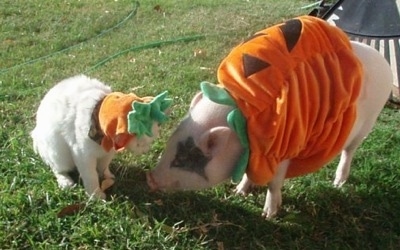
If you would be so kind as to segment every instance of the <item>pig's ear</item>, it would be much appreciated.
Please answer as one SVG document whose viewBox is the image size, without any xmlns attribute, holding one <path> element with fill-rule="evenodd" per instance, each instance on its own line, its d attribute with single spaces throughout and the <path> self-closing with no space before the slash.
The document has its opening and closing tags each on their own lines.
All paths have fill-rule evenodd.
<svg viewBox="0 0 400 250">
<path fill-rule="evenodd" d="M 216 127 L 211 129 L 207 131 L 202 134 L 198 143 L 199 147 L 206 156 L 210 156 L 213 157 L 222 151 L 226 148 L 228 140 L 229 137 L 232 132 L 230 128 L 221 126 L 220 127 Z"/>
<path fill-rule="evenodd" d="M 193 109 L 194 106 L 201 100 L 203 96 L 202 92 L 198 92 L 194 97 L 191 102 L 190 106 L 190 110 Z"/>
</svg>

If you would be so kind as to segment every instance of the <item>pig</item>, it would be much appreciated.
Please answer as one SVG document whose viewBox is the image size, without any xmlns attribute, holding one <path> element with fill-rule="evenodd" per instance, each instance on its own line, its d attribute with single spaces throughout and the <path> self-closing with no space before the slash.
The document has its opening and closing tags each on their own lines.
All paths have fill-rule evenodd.
<svg viewBox="0 0 400 250">
<path fill-rule="evenodd" d="M 236 193 L 246 195 L 252 185 L 267 185 L 268 189 L 262 215 L 266 219 L 273 218 L 277 214 L 282 202 L 281 190 L 285 179 L 314 172 L 340 154 L 340 161 L 337 167 L 333 185 L 339 188 L 345 183 L 349 175 L 352 159 L 356 150 L 371 131 L 390 94 L 393 81 L 390 67 L 385 59 L 373 48 L 358 42 L 350 42 L 342 31 L 335 27 L 326 25 L 322 20 L 310 17 L 300 17 L 257 33 L 252 39 L 257 41 L 257 46 L 272 47 L 273 60 L 288 73 L 291 69 L 285 68 L 293 62 L 285 57 L 293 56 L 299 61 L 307 56 L 299 57 L 295 55 L 311 53 L 307 60 L 322 60 L 313 50 L 318 50 L 327 44 L 328 50 L 342 42 L 347 54 L 341 57 L 342 48 L 333 51 L 333 56 L 342 69 L 333 73 L 329 71 L 334 67 L 327 67 L 326 60 L 319 68 L 316 63 L 307 74 L 295 74 L 294 81 L 299 81 L 304 77 L 315 77 L 316 86 L 323 86 L 321 82 L 326 82 L 328 90 L 299 96 L 300 102 L 293 106 L 297 112 L 292 112 L 283 105 L 290 105 L 290 95 L 298 94 L 292 85 L 281 85 L 287 87 L 280 90 L 276 76 L 271 82 L 268 78 L 277 72 L 264 70 L 270 63 L 262 63 L 256 70 L 265 71 L 261 78 L 253 78 L 254 69 L 246 69 L 245 62 L 251 59 L 254 67 L 254 58 L 239 58 L 237 62 L 235 58 L 238 51 L 244 54 L 247 41 L 235 48 L 219 67 L 218 78 L 237 105 L 229 105 L 225 102 L 217 102 L 203 91 L 196 94 L 192 100 L 187 114 L 167 141 L 166 147 L 156 167 L 146 173 L 148 186 L 153 190 L 169 191 L 180 190 L 197 190 L 212 187 L 228 180 L 234 175 L 245 154 L 250 154 L 245 164 L 245 173 L 236 188 Z M 278 90 L 279 95 L 271 102 L 256 91 L 245 92 L 257 97 L 255 106 L 249 101 L 242 105 L 237 104 L 246 97 L 237 96 L 236 85 L 229 86 L 230 82 L 237 82 L 238 75 L 242 74 L 240 70 L 247 74 L 243 81 L 253 81 L 256 88 L 265 87 L 267 83 L 272 86 L 268 93 Z M 324 144 L 317 145 L 319 140 L 324 140 L 323 132 L 334 127 L 338 135 L 327 132 L 326 141 L 335 139 L 333 145 L 334 149 L 327 158 L 325 152 L 308 162 L 315 165 L 309 170 L 296 169 L 297 164 L 303 164 L 302 154 L 306 151 L 311 155 L 319 151 Z M 279 127 L 298 126 L 289 123 L 293 117 L 298 117 L 296 121 L 307 120 L 303 125 L 311 122 L 321 122 L 321 136 L 314 137 L 310 136 L 317 128 L 311 127 L 300 140 L 297 134 Z M 235 109 L 240 110 L 247 121 L 248 148 L 237 131 L 226 118 Z M 279 143 L 290 149 L 290 153 L 278 155 L 271 151 L 254 156 L 260 144 L 268 145 L 276 137 L 280 137 Z M 338 116 L 344 121 L 345 126 L 330 126 L 331 120 L 325 119 L 323 111 L 324 107 L 332 114 L 336 108 L 344 108 L 347 112 L 338 112 Z M 270 42 L 264 35 L 273 36 L 277 32 L 283 42 L 282 53 L 274 48 L 276 40 Z M 331 99 L 325 97 L 326 91 L 340 92 L 343 86 L 350 87 L 348 95 L 336 96 Z M 256 117 L 247 115 L 244 111 L 250 106 L 258 110 L 265 106 L 267 111 Z M 257 133 L 255 124 L 261 128 L 269 126 L 272 131 L 266 129 L 263 133 L 271 135 L 264 140 L 262 132 L 250 138 L 251 133 Z M 316 37 L 314 32 L 307 32 L 307 27 L 330 30 Z M 261 169 L 261 175 L 250 169 L 266 165 L 272 162 L 272 170 Z M 353 101 L 336 105 L 353 93 Z M 279 123 L 278 115 L 288 112 L 283 122 Z M 339 84 L 340 79 L 335 75 L 343 71 L 343 85 Z M 228 78 L 223 75 L 222 70 L 232 70 Z M 297 48 L 299 42 L 304 42 L 305 50 Z M 264 50 L 257 49 L 257 57 L 261 57 Z M 301 39 L 312 39 L 312 45 Z M 311 103 L 309 110 L 303 110 L 308 104 Z M 354 64 L 348 64 L 349 56 Z M 313 83 L 305 82 L 306 88 Z M 355 117 L 352 121 L 345 124 L 351 117 Z M 361 75 L 358 80 L 354 78 L 357 74 Z M 243 62 L 243 66 L 235 67 Z M 281 96 L 288 96 L 287 100 Z M 319 77 L 327 72 L 326 76 Z M 321 53 L 326 53 L 324 48 Z M 254 143 L 257 139 L 259 144 Z"/>
</svg>

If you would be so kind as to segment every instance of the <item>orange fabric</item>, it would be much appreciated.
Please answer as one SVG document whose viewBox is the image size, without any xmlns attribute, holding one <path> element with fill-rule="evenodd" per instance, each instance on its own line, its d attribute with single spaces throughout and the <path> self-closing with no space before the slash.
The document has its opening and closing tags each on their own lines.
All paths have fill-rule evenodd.
<svg viewBox="0 0 400 250">
<path fill-rule="evenodd" d="M 129 134 L 128 131 L 127 115 L 132 109 L 132 102 L 136 101 L 141 102 L 150 102 L 152 98 L 148 97 L 141 98 L 132 93 L 128 94 L 117 92 L 113 92 L 105 97 L 100 107 L 99 114 L 99 121 L 101 129 L 105 135 L 101 142 L 101 146 L 108 152 L 113 148 L 116 150 L 122 150 L 129 142 L 136 135 Z"/>
<path fill-rule="evenodd" d="M 334 158 L 341 150 L 353 126 L 356 116 L 356 102 L 361 88 L 363 71 L 360 63 L 353 53 L 348 39 L 345 33 L 322 20 L 314 17 L 303 16 L 289 22 L 271 27 L 259 32 L 249 40 L 236 47 L 222 62 L 218 71 L 218 81 L 231 95 L 247 120 L 247 132 L 250 145 L 249 163 L 246 171 L 250 179 L 257 184 L 264 185 L 272 179 L 280 162 L 286 159 L 292 159 L 286 177 L 294 177 L 315 171 Z M 256 69 L 252 71 L 246 68 L 245 62 Z M 253 62 L 258 60 L 266 63 L 259 64 Z M 300 27 L 299 34 L 296 34 L 296 27 Z"/>
</svg>

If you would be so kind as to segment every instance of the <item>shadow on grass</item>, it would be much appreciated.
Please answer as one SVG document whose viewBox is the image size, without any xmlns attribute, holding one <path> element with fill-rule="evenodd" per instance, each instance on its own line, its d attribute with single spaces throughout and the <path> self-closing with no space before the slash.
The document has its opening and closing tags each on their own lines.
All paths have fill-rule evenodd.
<svg viewBox="0 0 400 250">
<path fill-rule="evenodd" d="M 297 188 L 296 191 L 284 190 L 283 195 L 283 206 L 277 218 L 269 221 L 264 220 L 260 215 L 262 210 L 266 188 L 257 189 L 253 196 L 246 198 L 235 196 L 231 190 L 233 186 L 227 184 L 217 188 L 199 192 L 150 193 L 147 188 L 144 171 L 139 169 L 129 168 L 129 172 L 124 173 L 119 179 L 111 191 L 112 195 L 125 197 L 149 217 L 159 222 L 163 222 L 171 228 L 175 225 L 174 230 L 182 229 L 187 232 L 193 237 L 211 240 L 208 244 L 215 247 L 221 244 L 227 249 L 240 249 L 245 247 L 253 249 L 278 248 L 305 248 L 309 249 L 322 248 L 377 248 L 390 249 L 400 246 L 400 221 L 396 215 L 400 208 L 400 190 L 382 183 L 376 188 L 372 184 L 368 188 L 362 185 L 363 180 L 352 179 L 358 186 L 351 183 L 341 189 L 334 189 L 330 184 L 324 183 Z M 378 193 L 376 189 L 384 191 Z"/>
</svg>

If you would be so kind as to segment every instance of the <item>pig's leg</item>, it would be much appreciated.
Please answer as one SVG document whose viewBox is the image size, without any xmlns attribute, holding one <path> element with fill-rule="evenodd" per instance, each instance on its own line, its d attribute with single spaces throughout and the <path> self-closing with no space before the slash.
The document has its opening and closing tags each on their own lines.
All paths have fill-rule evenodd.
<svg viewBox="0 0 400 250">
<path fill-rule="evenodd" d="M 357 118 L 348 141 L 341 155 L 334 182 L 334 186 L 339 187 L 343 185 L 349 176 L 351 162 L 355 151 L 362 141 L 371 131 L 388 97 L 392 87 L 392 82 L 393 82 L 391 69 L 386 60 L 375 50 L 367 45 L 356 42 L 351 42 L 355 53 L 363 64 L 364 72 L 365 76 L 360 95 L 357 102 Z"/>
<path fill-rule="evenodd" d="M 349 175 L 350 171 L 351 164 L 354 154 L 356 150 L 360 145 L 372 129 L 378 115 L 377 113 L 373 118 L 367 121 L 363 121 L 365 122 L 359 130 L 357 134 L 351 142 L 345 148 L 342 152 L 341 155 L 340 161 L 337 168 L 333 185 L 336 187 L 341 187 L 346 181 Z"/>
<path fill-rule="evenodd" d="M 268 184 L 268 192 L 267 192 L 265 204 L 263 210 L 262 216 L 268 219 L 273 218 L 277 213 L 282 202 L 282 199 L 281 190 L 284 183 L 285 178 L 288 167 L 290 162 L 289 160 L 284 160 L 286 161 L 281 162 L 278 168 L 277 172 L 274 177 Z"/>
<path fill-rule="evenodd" d="M 365 138 L 371 131 L 383 107 L 389 96 L 393 80 L 390 67 L 384 58 L 375 50 L 367 45 L 354 42 L 352 43 L 353 48 L 363 65 L 365 76 L 360 95 L 357 102 L 357 118 L 355 122 L 354 127 L 342 152 L 340 161 L 336 173 L 335 179 L 333 183 L 335 187 L 341 187 L 346 181 L 349 175 L 351 162 L 355 151 Z"/>
<path fill-rule="evenodd" d="M 347 149 L 349 148 L 343 150 L 341 154 L 340 162 L 339 163 L 336 171 L 335 178 L 333 185 L 336 187 L 341 187 L 346 181 L 348 177 L 350 172 L 350 168 L 353 156 L 355 151 L 357 147 L 354 147 L 354 148 Z"/>
<path fill-rule="evenodd" d="M 245 196 L 249 193 L 249 190 L 252 185 L 253 185 L 251 181 L 248 178 L 246 174 L 245 174 L 240 182 L 236 187 L 235 189 L 235 193 L 238 194 Z"/>
</svg>

